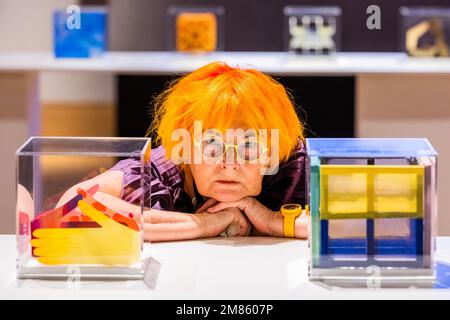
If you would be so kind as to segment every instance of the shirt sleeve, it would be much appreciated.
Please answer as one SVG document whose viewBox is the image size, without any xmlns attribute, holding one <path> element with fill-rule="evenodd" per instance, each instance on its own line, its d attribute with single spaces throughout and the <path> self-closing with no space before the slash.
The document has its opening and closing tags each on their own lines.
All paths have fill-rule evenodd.
<svg viewBox="0 0 450 320">
<path fill-rule="evenodd" d="M 169 160 L 164 159 L 164 154 L 161 150 L 153 149 L 151 156 L 151 160 L 149 164 L 144 166 L 143 180 L 141 185 L 141 166 L 139 157 L 132 157 L 120 161 L 113 166 L 110 170 L 119 170 L 123 172 L 121 196 L 120 198 L 130 203 L 140 205 L 141 197 L 144 201 L 144 207 L 150 207 L 154 209 L 169 211 L 180 211 L 185 209 L 182 204 L 189 204 L 190 200 L 186 198 L 186 195 L 183 189 L 183 180 L 177 167 Z"/>
</svg>

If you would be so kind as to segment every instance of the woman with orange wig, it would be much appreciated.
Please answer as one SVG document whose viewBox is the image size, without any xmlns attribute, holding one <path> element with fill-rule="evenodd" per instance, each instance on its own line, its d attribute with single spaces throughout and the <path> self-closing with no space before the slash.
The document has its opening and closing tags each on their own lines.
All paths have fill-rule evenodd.
<svg viewBox="0 0 450 320">
<path fill-rule="evenodd" d="M 212 237 L 220 235 L 243 236 L 253 234 L 283 237 L 283 217 L 280 213 L 280 207 L 285 204 L 305 204 L 305 155 L 303 129 L 292 101 L 283 86 L 272 78 L 256 70 L 233 68 L 222 62 L 216 62 L 207 65 L 177 80 L 155 100 L 155 118 L 149 132 L 160 146 L 152 150 L 150 163 L 145 168 L 145 178 L 150 180 L 152 192 L 144 195 L 152 203 L 144 215 L 145 240 L 164 241 Z M 111 169 L 91 180 L 87 184 L 98 183 L 106 201 L 116 208 L 124 205 L 124 201 L 131 206 L 145 193 L 139 183 L 141 175 L 139 159 L 130 158 L 119 162 Z M 307 220 L 304 212 L 295 222 L 293 235 L 298 238 L 307 238 Z"/>
</svg>

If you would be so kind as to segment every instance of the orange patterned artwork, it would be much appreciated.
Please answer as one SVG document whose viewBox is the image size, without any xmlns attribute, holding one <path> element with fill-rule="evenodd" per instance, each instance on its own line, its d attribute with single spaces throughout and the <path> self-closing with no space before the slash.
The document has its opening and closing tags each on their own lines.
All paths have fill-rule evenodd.
<svg viewBox="0 0 450 320">
<path fill-rule="evenodd" d="M 176 47 L 178 51 L 214 51 L 217 46 L 217 22 L 216 15 L 208 12 L 196 13 L 185 12 L 178 15 L 176 19 Z"/>
</svg>

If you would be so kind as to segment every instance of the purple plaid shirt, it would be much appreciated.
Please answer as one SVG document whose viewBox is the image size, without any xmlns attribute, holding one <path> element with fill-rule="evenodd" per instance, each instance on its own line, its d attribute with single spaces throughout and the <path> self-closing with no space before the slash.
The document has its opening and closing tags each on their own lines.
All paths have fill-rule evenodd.
<svg viewBox="0 0 450 320">
<path fill-rule="evenodd" d="M 150 164 L 144 167 L 144 177 L 151 186 L 151 198 L 150 191 L 145 191 L 144 197 L 146 204 L 150 198 L 151 208 L 162 210 L 192 213 L 205 201 L 197 192 L 196 201 L 193 201 L 184 189 L 184 173 L 170 160 L 165 158 L 165 149 L 161 146 L 152 150 Z M 264 176 L 262 184 L 262 192 L 256 197 L 260 202 L 271 210 L 278 211 L 281 205 L 291 203 L 305 204 L 305 164 L 306 152 L 304 144 L 300 141 L 299 145 L 292 153 L 289 159 L 285 162 L 280 164 L 277 174 Z M 119 161 L 111 170 L 121 170 L 124 174 L 123 176 L 121 198 L 130 203 L 138 203 L 143 191 L 140 185 L 140 165 L 139 158 L 131 158 Z"/>
</svg>

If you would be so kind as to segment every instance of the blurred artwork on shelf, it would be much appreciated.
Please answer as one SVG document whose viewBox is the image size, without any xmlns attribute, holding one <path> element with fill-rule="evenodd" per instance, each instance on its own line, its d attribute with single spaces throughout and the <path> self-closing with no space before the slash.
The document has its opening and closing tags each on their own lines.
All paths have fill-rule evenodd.
<svg viewBox="0 0 450 320">
<path fill-rule="evenodd" d="M 285 50 L 301 54 L 327 54 L 339 51 L 340 47 L 340 21 L 341 11 L 339 7 L 314 7 L 292 6 L 286 6 L 284 10 L 286 30 L 285 33 Z"/>
<path fill-rule="evenodd" d="M 167 11 L 168 29 L 168 50 L 189 53 L 195 53 L 210 52 L 219 50 L 223 50 L 223 19 L 224 11 L 223 7 L 180 7 L 172 6 Z"/>
<path fill-rule="evenodd" d="M 401 40 L 402 48 L 409 56 L 424 57 L 448 57 L 450 54 L 449 42 L 450 36 L 450 8 L 435 8 L 404 7 L 400 8 L 401 22 Z"/>
<path fill-rule="evenodd" d="M 107 51 L 107 25 L 108 13 L 106 9 L 102 7 L 95 7 L 85 6 L 78 9 L 79 12 L 60 10 L 56 10 L 53 15 L 53 26 L 54 56 L 57 58 L 89 58 L 101 56 Z"/>
<path fill-rule="evenodd" d="M 217 39 L 217 23 L 215 15 L 212 13 L 182 13 L 177 16 L 176 23 L 176 47 L 178 51 L 213 51 L 216 49 Z"/>
</svg>

